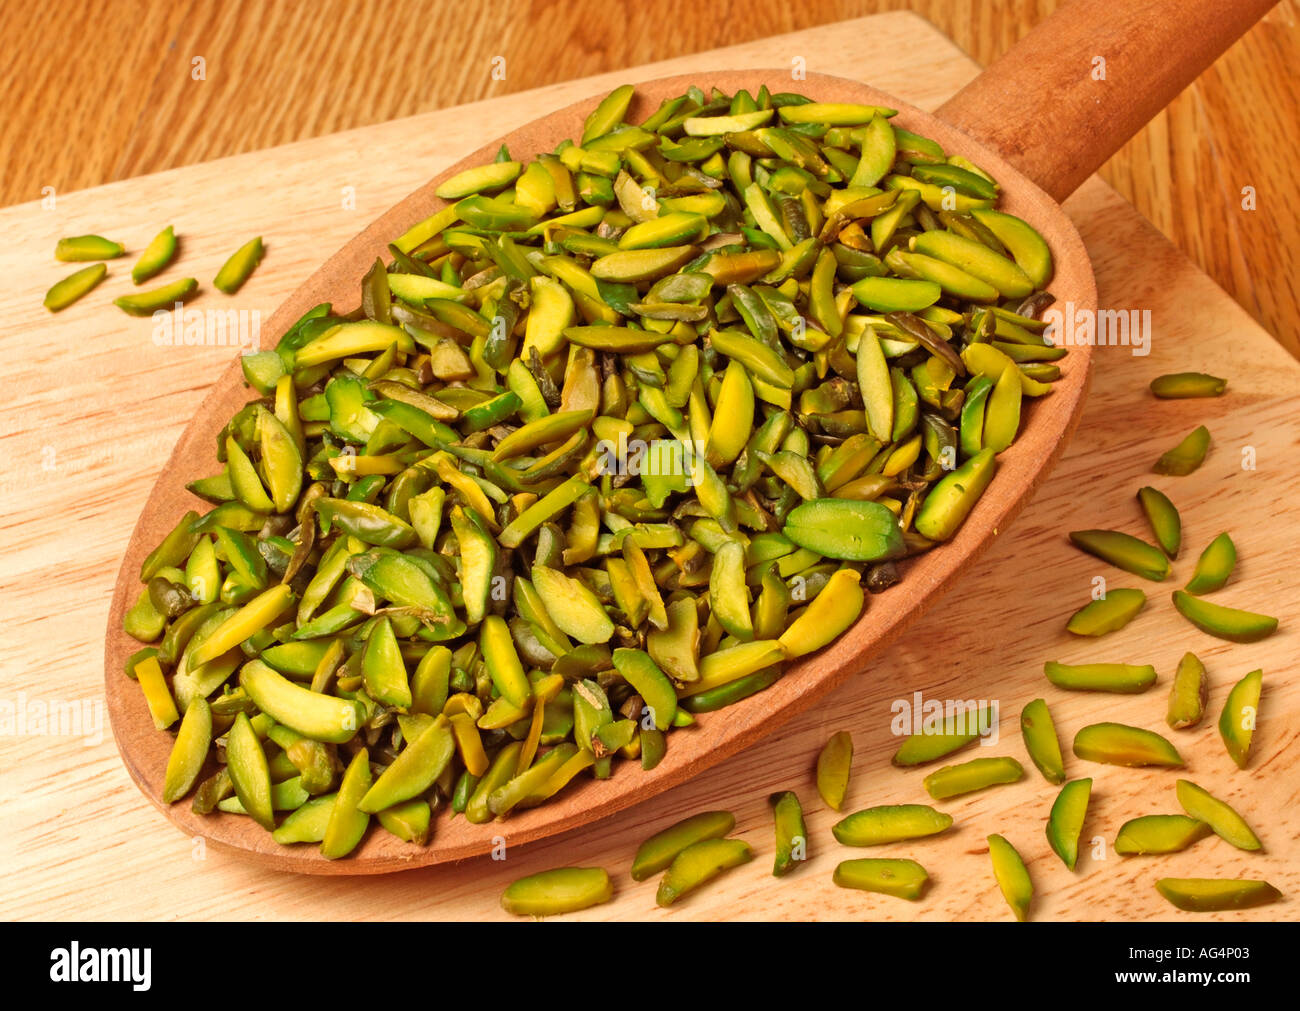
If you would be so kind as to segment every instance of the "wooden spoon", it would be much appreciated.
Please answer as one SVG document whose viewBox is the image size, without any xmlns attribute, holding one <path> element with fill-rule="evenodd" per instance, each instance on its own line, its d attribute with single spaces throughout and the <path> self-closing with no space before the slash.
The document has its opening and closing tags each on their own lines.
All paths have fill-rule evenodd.
<svg viewBox="0 0 1300 1011">
<path fill-rule="evenodd" d="M 624 761 L 607 781 L 583 780 L 546 805 L 482 826 L 438 815 L 431 844 L 418 848 L 375 828 L 348 859 L 327 862 L 314 846 L 282 847 L 246 816 L 192 814 L 188 799 L 166 807 L 159 798 L 173 735 L 156 731 L 138 686 L 123 675 L 123 664 L 139 645 L 122 632 L 122 615 L 136 600 L 142 559 L 188 508 L 205 508 L 184 485 L 215 470 L 215 435 L 231 415 L 252 397 L 236 360 L 222 375 L 180 438 L 136 525 L 118 577 L 106 632 L 106 691 L 114 735 L 128 771 L 146 795 L 184 832 L 247 852 L 249 858 L 283 870 L 328 874 L 384 873 L 487 853 L 499 835 L 514 846 L 591 822 L 676 785 L 761 738 L 855 673 L 887 680 L 891 673 L 871 664 L 953 581 L 1009 523 L 1061 455 L 1079 418 L 1090 372 L 1092 348 L 1071 347 L 1051 395 L 1029 404 L 1021 436 L 1002 457 L 998 475 L 954 540 L 907 563 L 901 583 L 873 599 L 856 625 L 827 649 L 797 663 L 770 689 L 718 713 L 702 715 L 696 728 L 673 732 L 666 758 L 650 773 Z M 932 116 L 862 83 L 816 74 L 791 84 L 788 71 L 736 71 L 680 76 L 640 84 L 628 120 L 634 123 L 692 84 L 755 92 L 765 83 L 774 92 L 795 88 L 816 100 L 886 105 L 900 110 L 895 122 L 983 165 L 1004 187 L 1000 207 L 1031 222 L 1047 238 L 1057 267 L 1050 288 L 1061 305 L 1087 311 L 1097 308 L 1093 276 L 1084 243 L 1057 204 L 1271 6 L 1271 0 L 1224 0 L 1214 5 L 1185 5 L 1179 0 L 1139 0 L 1117 15 L 1108 0 L 1077 0 L 1043 23 Z M 520 161 L 580 135 L 584 118 L 601 96 L 593 96 L 493 140 L 396 205 L 334 255 L 281 306 L 268 323 L 270 347 L 307 308 L 326 300 L 343 309 L 357 304 L 360 278 L 392 239 L 445 204 L 433 194 L 440 181 L 465 168 L 490 161 L 503 141 Z M 1094 57 L 1104 57 L 1104 79 L 1097 79 Z"/>
</svg>

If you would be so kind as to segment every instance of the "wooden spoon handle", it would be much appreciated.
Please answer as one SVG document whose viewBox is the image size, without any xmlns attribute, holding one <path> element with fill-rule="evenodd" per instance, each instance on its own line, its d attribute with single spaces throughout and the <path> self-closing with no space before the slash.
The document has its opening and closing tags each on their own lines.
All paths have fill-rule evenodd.
<svg viewBox="0 0 1300 1011">
<path fill-rule="evenodd" d="M 1274 5 L 1271 0 L 1073 0 L 1029 32 L 973 81 L 937 110 L 937 116 L 998 151 L 1060 203 Z"/>
</svg>

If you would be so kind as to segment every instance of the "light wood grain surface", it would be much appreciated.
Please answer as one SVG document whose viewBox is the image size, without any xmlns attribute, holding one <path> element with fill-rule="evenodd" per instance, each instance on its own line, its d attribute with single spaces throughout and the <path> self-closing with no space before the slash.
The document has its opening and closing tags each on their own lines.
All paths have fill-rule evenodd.
<svg viewBox="0 0 1300 1011">
<path fill-rule="evenodd" d="M 121 550 L 164 457 L 233 347 L 156 347 L 149 322 L 119 316 L 107 300 L 131 287 L 122 269 L 81 304 L 53 318 L 39 308 L 40 294 L 62 270 L 47 260 L 55 237 L 105 222 L 136 250 L 153 234 L 142 212 L 172 220 L 187 240 L 183 269 L 209 279 L 227 251 L 256 229 L 268 237 L 268 258 L 236 303 L 267 314 L 329 253 L 380 211 L 458 155 L 546 109 L 603 89 L 612 76 L 71 194 L 50 211 L 31 204 L 0 212 L 6 236 L 0 341 L 11 364 L 10 396 L 0 407 L 0 519 L 5 531 L 0 580 L 9 619 L 0 628 L 0 703 L 27 707 L 21 733 L 0 735 L 0 867 L 6 879 L 0 914 L 12 918 L 495 918 L 500 889 L 514 877 L 561 864 L 603 864 L 616 878 L 616 901 L 583 914 L 594 918 L 781 919 L 1008 919 L 988 866 L 984 836 L 1000 831 L 1023 851 L 1038 887 L 1036 917 L 1136 919 L 1178 916 L 1152 890 L 1157 876 L 1262 876 L 1292 896 L 1300 886 L 1297 739 L 1300 735 L 1300 678 L 1294 662 L 1300 579 L 1285 550 L 1297 521 L 1294 412 L 1300 369 L 1230 300 L 1105 185 L 1093 180 L 1067 205 L 1092 253 L 1102 305 L 1151 310 L 1154 334 L 1148 357 L 1118 347 L 1101 350 L 1087 413 L 1064 462 L 1011 529 L 906 640 L 774 737 L 667 794 L 593 826 L 526 847 L 511 847 L 505 822 L 506 858 L 367 879 L 308 880 L 260 870 L 174 831 L 133 787 L 98 716 L 104 620 Z M 1056 790 L 1037 777 L 942 805 L 958 822 L 947 836 L 871 853 L 920 859 L 935 881 L 927 899 L 917 904 L 837 889 L 829 880 L 836 861 L 868 854 L 836 845 L 828 832 L 836 817 L 815 795 L 810 766 L 830 732 L 850 729 L 858 751 L 846 810 L 887 802 L 924 802 L 924 771 L 891 769 L 890 704 L 919 690 L 928 697 L 999 700 L 1002 714 L 998 746 L 971 752 L 1025 757 L 1017 729 L 1019 708 L 1036 696 L 1048 698 L 1065 745 L 1084 724 L 1110 718 L 1160 730 L 1172 668 L 1187 648 L 1204 658 L 1213 683 L 1205 724 L 1172 736 L 1189 763 L 1186 775 L 1238 806 L 1266 843 L 1263 854 L 1245 854 L 1214 838 L 1168 858 L 1119 858 L 1108 849 L 1121 822 L 1139 814 L 1177 811 L 1171 770 L 1127 770 L 1067 759 L 1070 776 L 1094 776 L 1094 802 L 1083 838 L 1107 840 L 1101 856 L 1086 851 L 1073 875 L 1050 853 L 1042 827 Z M 849 75 L 870 64 L 877 85 L 930 109 L 975 73 L 958 51 L 914 18 L 893 15 L 832 32 L 806 33 L 635 71 L 639 79 L 696 69 L 772 65 L 794 47 L 816 46 L 824 72 Z M 666 913 L 653 906 L 654 881 L 633 885 L 626 871 L 639 840 L 685 815 L 717 806 L 731 809 L 758 859 Z M 1145 482 L 1163 487 L 1183 512 L 1186 544 L 1172 581 L 1149 585 L 1080 555 L 1064 542 L 1067 529 L 1108 525 L 1143 534 L 1133 494 Z M 1186 578 L 1199 548 L 1225 528 L 1236 540 L 1241 560 L 1233 582 L 1214 599 L 1280 615 L 1283 630 L 1263 643 L 1232 646 L 1196 632 L 1173 612 L 1167 593 Z M 1047 686 L 1040 669 L 1046 659 L 1153 662 L 1162 676 L 1156 688 L 1135 698 L 1070 694 Z M 1069 639 L 1062 626 L 1098 577 L 1147 590 L 1152 603 L 1128 628 L 1096 643 Z M 1265 693 L 1251 766 L 1239 772 L 1225 754 L 1214 724 L 1231 683 L 1257 666 L 1265 669 Z M 811 859 L 787 879 L 773 879 L 769 791 L 797 789 L 809 817 Z M 1157 403 L 1144 388 L 1157 373 L 1194 367 L 1230 377 L 1230 393 L 1218 401 Z M 1207 465 L 1189 478 L 1152 478 L 1153 458 L 1203 420 L 1216 437 Z M 33 704 L 87 703 L 88 734 L 41 734 Z M 1214 918 L 1295 918 L 1293 898 L 1284 904 Z M 357 210 L 343 210 L 340 195 L 355 186 Z"/>
<path fill-rule="evenodd" d="M 0 126 L 7 171 L 0 178 L 0 205 L 34 199 L 48 186 L 67 191 L 595 74 L 873 13 L 908 8 L 928 19 L 980 63 L 986 65 L 1059 5 L 1060 0 L 808 0 L 782 4 L 750 0 L 707 5 L 687 0 L 473 0 L 463 3 L 380 0 L 359 4 L 344 0 L 51 0 L 45 4 L 0 4 L 0 84 L 9 106 Z M 1294 152 L 1300 148 L 1300 37 L 1297 0 L 1283 0 L 1272 13 L 1107 164 L 1101 175 L 1223 287 L 1295 356 L 1300 352 L 1300 217 L 1293 212 L 1300 176 Z M 815 70 L 821 50 L 774 52 L 781 66 L 802 55 Z M 846 75 L 878 85 L 876 67 L 859 63 Z M 1061 53 L 1087 70 L 1097 53 Z M 1244 186 L 1255 191 L 1256 210 L 1242 209 Z M 204 77 L 195 81 L 194 61 L 201 57 Z"/>
</svg>

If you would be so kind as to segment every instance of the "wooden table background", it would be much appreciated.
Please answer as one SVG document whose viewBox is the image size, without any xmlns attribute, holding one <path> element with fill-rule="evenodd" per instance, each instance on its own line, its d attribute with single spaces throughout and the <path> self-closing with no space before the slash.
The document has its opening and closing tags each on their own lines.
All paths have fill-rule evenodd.
<svg viewBox="0 0 1300 1011">
<path fill-rule="evenodd" d="M 1094 259 L 1101 306 L 1152 309 L 1151 355 L 1101 350 L 1086 414 L 1065 459 L 1018 520 L 930 615 L 847 684 L 764 742 L 678 788 L 600 823 L 490 859 L 375 878 L 304 879 L 263 870 L 175 831 L 131 784 L 105 726 L 76 736 L 0 724 L 0 918 L 492 919 L 505 882 L 555 865 L 601 863 L 616 877 L 617 900 L 582 915 L 610 919 L 1008 919 L 989 870 L 984 836 L 1002 831 L 1024 852 L 1038 889 L 1037 918 L 1134 919 L 1178 916 L 1151 888 L 1158 876 L 1264 876 L 1293 898 L 1282 904 L 1214 918 L 1293 918 L 1300 884 L 1300 672 L 1294 663 L 1300 580 L 1291 552 L 1300 498 L 1295 415 L 1300 366 L 1111 189 L 1094 179 L 1066 204 Z M 40 308 L 41 292 L 67 269 L 48 259 L 55 237 L 100 227 L 139 248 L 161 221 L 174 221 L 185 245 L 179 271 L 209 279 L 227 252 L 257 229 L 268 235 L 268 258 L 232 305 L 268 313 L 326 255 L 382 210 L 460 154 L 550 108 L 607 90 L 623 73 L 412 118 L 65 195 L 52 210 L 33 203 L 1 211 L 0 351 L 9 365 L 8 395 L 0 404 L 0 600 L 0 705 L 74 700 L 102 719 L 102 630 L 122 550 L 146 494 L 181 429 L 233 347 L 157 347 L 148 320 L 127 319 L 107 304 L 131 285 L 118 265 L 97 292 L 55 317 Z M 1169 676 L 1187 648 L 1206 660 L 1212 682 L 1208 719 L 1195 730 L 1171 734 L 1188 760 L 1187 775 L 1237 806 L 1265 839 L 1265 853 L 1247 855 L 1214 838 L 1165 859 L 1124 859 L 1090 845 L 1138 814 L 1176 811 L 1171 770 L 1124 770 L 1067 759 L 1070 775 L 1096 778 L 1080 870 L 1070 874 L 1049 851 L 1041 826 L 1056 791 L 1030 769 L 1025 781 L 945 804 L 958 823 L 949 835 L 885 850 L 926 864 L 935 886 L 920 904 L 837 889 L 829 878 L 837 860 L 867 854 L 835 845 L 828 830 L 837 818 L 815 795 L 810 768 L 830 732 L 850 728 L 858 751 L 846 811 L 875 804 L 924 801 L 923 770 L 891 770 L 890 703 L 919 689 L 929 697 L 1001 700 L 1001 742 L 987 752 L 1025 757 L 1016 724 L 1021 705 L 1040 694 L 1050 701 L 1066 748 L 1079 726 L 1109 718 L 1161 729 Z M 1190 478 L 1156 479 L 1184 513 L 1186 547 L 1168 584 L 1142 584 L 1152 603 L 1128 628 L 1099 642 L 1072 640 L 1062 625 L 1101 575 L 1117 586 L 1141 583 L 1070 549 L 1065 530 L 1106 525 L 1143 533 L 1133 496 L 1155 456 L 1203 420 L 1216 440 L 1208 463 Z M 870 66 L 873 83 L 930 110 L 974 75 L 975 66 L 922 20 L 898 13 L 634 69 L 628 78 L 780 64 L 789 52 L 817 52 L 809 69 L 850 76 Z M 717 806 L 731 809 L 758 858 L 668 912 L 654 907 L 654 881 L 633 885 L 626 872 L 638 841 L 685 815 Z M 1232 583 L 1214 599 L 1279 614 L 1283 630 L 1262 643 L 1237 647 L 1195 632 L 1172 611 L 1167 591 L 1185 579 L 1200 548 L 1222 529 L 1230 529 L 1242 558 Z M 1069 694 L 1045 684 L 1041 664 L 1050 659 L 1154 662 L 1162 680 L 1149 694 L 1131 697 Z M 1250 768 L 1239 772 L 1225 755 L 1214 724 L 1230 685 L 1255 666 L 1266 670 L 1261 723 Z M 769 791 L 796 788 L 807 810 L 811 859 L 788 879 L 772 879 Z M 1155 403 L 1144 387 L 1155 374 L 1194 367 L 1230 377 L 1230 394 L 1215 401 Z M 355 210 L 340 209 L 342 187 L 354 186 Z M 223 304 L 209 291 L 194 307 Z"/>
<path fill-rule="evenodd" d="M 925 17 L 980 63 L 987 64 L 1059 5 L 1060 0 L 752 0 L 472 0 L 455 3 L 412 0 L 268 0 L 49 0 L 40 4 L 0 4 L 0 89 L 8 106 L 0 126 L 6 169 L 0 180 L 0 206 L 38 198 L 46 186 L 63 192 L 673 57 L 882 11 L 910 9 Z M 1300 218 L 1294 211 L 1300 188 L 1300 37 L 1297 0 L 1285 0 L 1109 162 L 1100 174 L 1292 352 L 1300 356 Z M 1256 193 L 1257 210 L 1242 210 L 1243 186 Z M 848 74 L 873 83 L 874 68 L 859 65 Z M 796 54 L 816 63 L 817 53 L 773 54 L 783 66 Z M 194 80 L 194 59 L 203 59 L 203 80 Z M 1062 54 L 1088 64 L 1094 53 Z"/>
</svg>

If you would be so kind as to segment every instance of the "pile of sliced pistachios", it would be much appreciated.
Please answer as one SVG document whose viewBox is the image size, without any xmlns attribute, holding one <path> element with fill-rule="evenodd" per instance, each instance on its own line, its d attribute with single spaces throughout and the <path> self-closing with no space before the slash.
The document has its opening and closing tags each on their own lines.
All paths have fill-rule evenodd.
<svg viewBox="0 0 1300 1011">
<path fill-rule="evenodd" d="M 736 823 L 730 811 L 712 811 L 692 816 L 650 837 L 637 851 L 630 874 L 636 882 L 666 868 L 658 899 L 663 906 L 753 858 L 752 848 L 742 840 L 724 839 Z M 1122 823 L 1113 842 L 1114 852 L 1126 857 L 1177 853 L 1212 835 L 1247 853 L 1260 852 L 1264 844 L 1237 810 L 1191 780 L 1178 779 L 1173 792 L 1183 813 L 1139 815 Z M 1020 717 L 1021 743 L 1046 782 L 1060 787 L 1045 821 L 1046 841 L 1068 871 L 1075 871 L 1092 793 L 1093 778 L 1068 779 L 1060 739 L 1047 701 L 1038 697 L 1023 707 Z M 1136 496 L 1156 544 L 1113 530 L 1074 531 L 1069 537 L 1078 548 L 1124 570 L 1157 582 L 1166 579 L 1182 545 L 1182 518 L 1169 496 L 1147 485 Z M 1254 642 L 1275 632 L 1278 619 L 1200 600 L 1228 583 L 1236 563 L 1235 543 L 1223 532 L 1205 547 L 1185 588 L 1172 593 L 1178 611 L 1205 633 L 1233 642 Z M 559 868 L 517 880 L 502 895 L 503 908 L 518 915 L 552 915 L 578 911 L 613 898 L 613 882 L 604 868 Z M 881 805 L 849 813 L 830 829 L 836 842 L 848 847 L 880 847 L 942 835 L 955 824 L 952 816 L 927 804 Z M 1080 760 L 1124 767 L 1185 768 L 1183 756 L 1169 739 L 1150 729 L 1103 721 L 1083 727 L 1075 734 L 1071 751 Z M 1193 912 L 1238 910 L 1280 901 L 1283 893 L 1263 878 L 1161 878 L 1153 883 L 1159 894 L 1178 909 Z M 931 878 L 923 865 L 906 856 L 847 859 L 837 863 L 831 880 L 839 886 L 915 901 L 925 895 Z M 891 763 L 904 768 L 937 762 L 976 742 L 980 728 L 997 723 L 996 710 L 983 706 L 903 740 Z M 1043 667 L 1048 682 L 1065 691 L 1143 693 L 1158 683 L 1155 666 L 1118 663 L 1066 664 L 1050 660 Z M 945 801 L 1024 779 L 1024 766 L 1011 756 L 993 756 L 946 765 L 927 775 L 921 784 L 933 800 Z M 1225 700 L 1217 726 L 1227 755 L 1242 770 L 1250 763 L 1264 680 L 1258 668 L 1234 683 Z M 1138 589 L 1113 588 L 1075 612 L 1066 625 L 1068 633 L 1096 638 L 1124 628 L 1146 606 L 1146 595 Z M 1190 651 L 1181 658 L 1170 687 L 1166 721 L 1174 731 L 1197 727 L 1207 713 L 1208 681 L 1205 665 Z M 1029 919 L 1035 894 L 1034 881 L 1018 849 L 1001 834 L 986 836 L 994 880 L 1017 920 Z M 771 794 L 775 840 L 774 876 L 784 876 L 810 857 L 808 834 L 796 791 Z M 852 736 L 840 730 L 823 746 L 816 763 L 816 789 L 828 808 L 839 813 L 848 795 L 853 758 Z M 1200 373 L 1179 373 L 1154 379 L 1150 390 L 1161 399 L 1221 396 L 1227 380 Z M 1159 474 L 1190 474 L 1204 459 L 1210 435 L 1203 425 L 1194 432 L 1199 449 L 1179 456 L 1184 464 L 1170 470 L 1167 452 L 1151 469 Z"/>
<path fill-rule="evenodd" d="M 897 562 L 954 536 L 1020 430 L 1023 399 L 1050 393 L 1063 352 L 1044 335 L 1052 254 L 1031 225 L 997 209 L 998 184 L 978 166 L 890 122 L 895 110 L 780 94 L 689 90 L 632 125 L 632 87 L 619 87 L 592 111 L 581 137 L 524 161 L 502 148 L 495 161 L 454 175 L 436 189 L 447 205 L 396 238 L 360 283 L 360 308 L 313 307 L 270 349 L 244 357 L 244 375 L 260 397 L 231 417 L 215 442 L 220 469 L 188 486 L 213 508 L 184 516 L 142 564 L 143 589 L 124 626 L 146 646 L 129 661 L 160 730 L 181 722 L 164 789 L 169 803 L 194 792 L 194 809 L 246 814 L 284 843 L 313 842 L 331 859 L 353 851 L 374 816 L 393 835 L 423 843 L 439 806 L 478 824 L 545 802 L 581 776 L 609 777 L 618 761 L 654 768 L 679 730 L 776 682 L 790 661 L 826 646 L 856 622 L 867 597 L 901 578 Z"/>
</svg>

